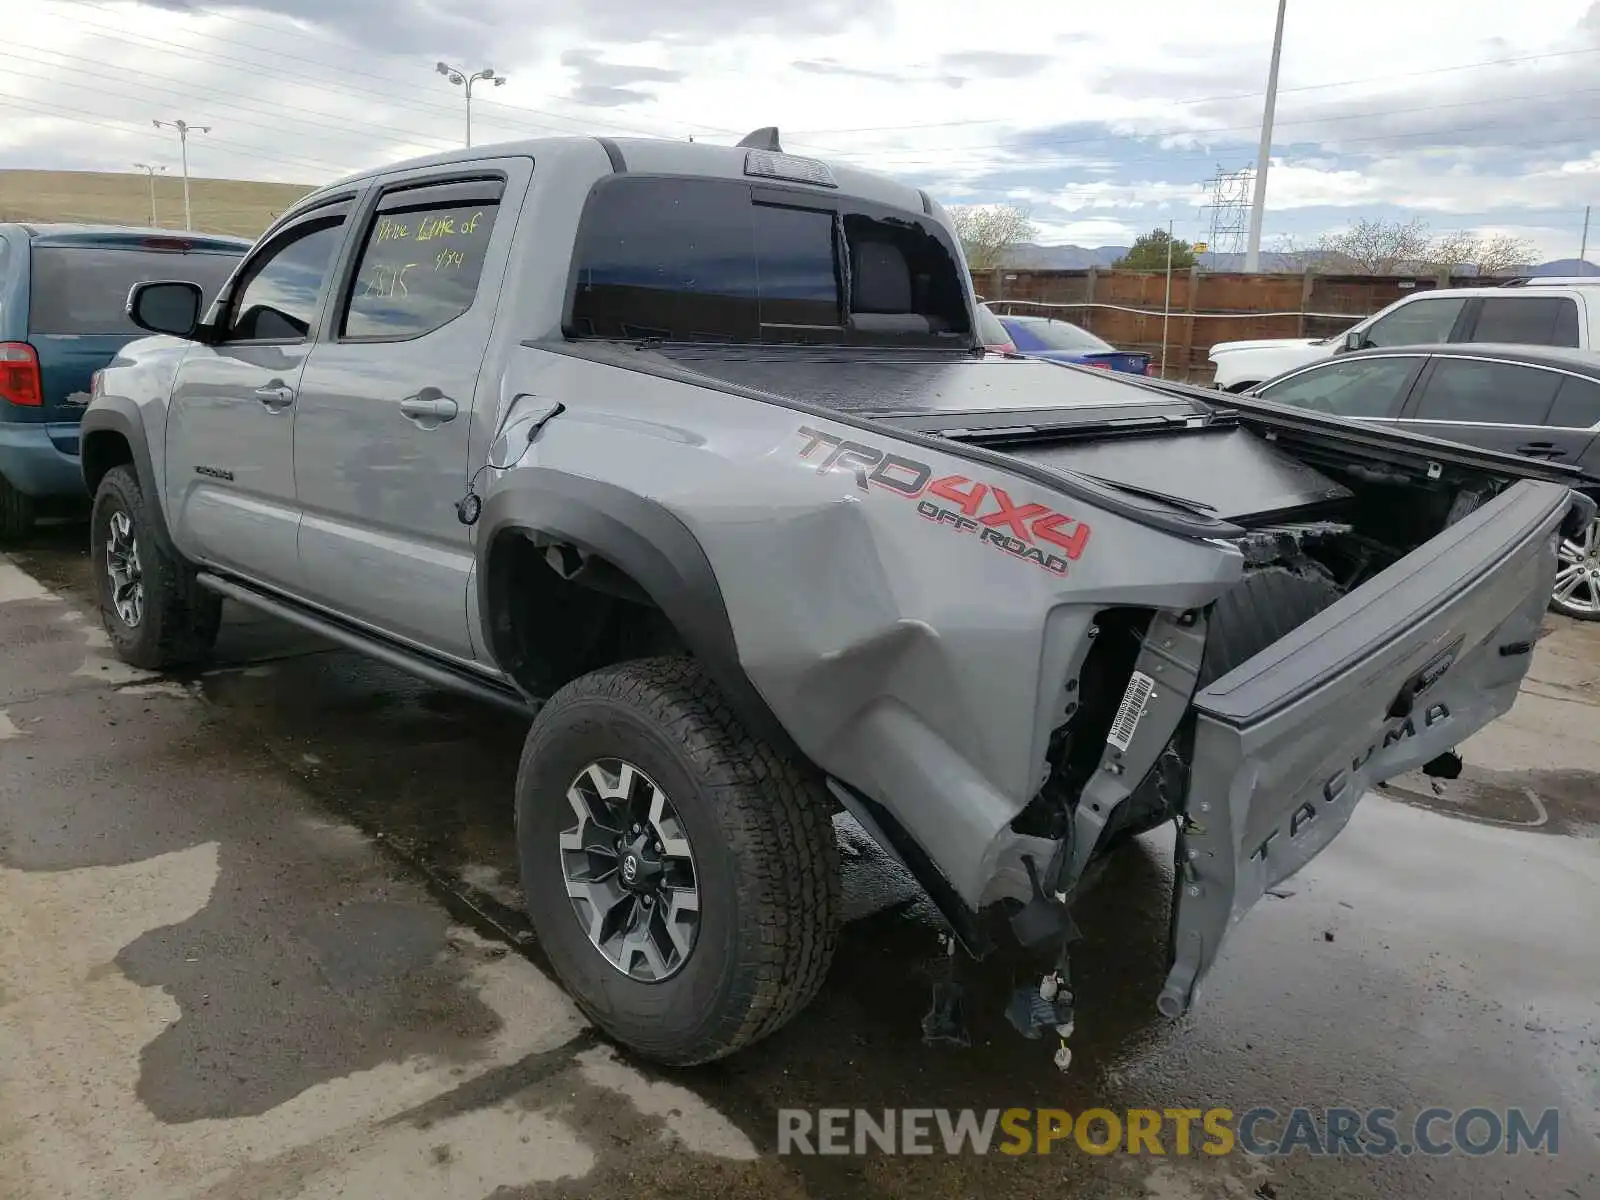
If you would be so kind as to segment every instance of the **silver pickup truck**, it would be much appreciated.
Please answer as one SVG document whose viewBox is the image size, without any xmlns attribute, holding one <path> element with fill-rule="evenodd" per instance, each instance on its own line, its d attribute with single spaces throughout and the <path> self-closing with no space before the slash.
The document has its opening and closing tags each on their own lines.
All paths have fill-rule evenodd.
<svg viewBox="0 0 1600 1200">
<path fill-rule="evenodd" d="M 534 714 L 518 776 L 515 819 L 527 905 L 548 959 L 583 1008 L 616 1039 L 668 1064 L 717 1059 L 776 1029 L 807 1003 L 828 970 L 840 907 L 834 817 L 845 809 L 923 884 L 958 945 L 981 957 L 1003 924 L 1041 953 L 1041 982 L 1015 999 L 1013 1018 L 1030 1036 L 1071 1031 L 1070 911 L 1092 862 L 1135 833 L 1174 823 L 1179 867 L 1164 1014 L 1183 1013 L 1231 927 L 1262 894 L 1329 844 L 1369 785 L 1415 767 L 1449 771 L 1454 746 L 1511 706 L 1538 635 L 1562 537 L 1593 515 L 1560 468 L 1239 398 L 982 350 L 963 253 L 938 203 L 901 182 L 789 155 L 767 129 L 734 146 L 581 138 L 530 141 L 413 161 L 323 187 L 279 218 L 204 312 L 192 283 L 142 283 L 129 294 L 129 315 L 150 332 L 96 377 L 81 441 L 104 625 L 128 662 L 161 670 L 203 657 L 216 636 L 223 597 L 275 614 L 435 682 Z"/>
</svg>

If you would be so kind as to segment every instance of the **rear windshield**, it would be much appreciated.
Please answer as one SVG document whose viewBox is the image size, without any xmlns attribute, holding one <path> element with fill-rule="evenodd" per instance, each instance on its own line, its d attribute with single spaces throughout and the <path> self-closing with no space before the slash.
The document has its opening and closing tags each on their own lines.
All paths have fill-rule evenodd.
<svg viewBox="0 0 1600 1200">
<path fill-rule="evenodd" d="M 1072 323 L 1036 317 L 1007 317 L 1007 323 L 1013 323 L 1021 327 L 1047 350 L 1080 353 L 1102 353 L 1115 350 L 1110 344 Z"/>
<path fill-rule="evenodd" d="M 33 249 L 30 279 L 30 334 L 118 334 L 137 335 L 143 332 L 126 317 L 125 307 L 128 293 L 135 283 L 159 280 L 180 280 L 198 283 L 204 292 L 204 303 L 208 305 L 243 254 L 206 251 L 181 252 L 84 246 L 38 246 Z"/>
<path fill-rule="evenodd" d="M 658 338 L 675 342 L 966 345 L 971 341 L 966 292 L 958 260 L 942 228 L 925 216 L 728 180 L 617 176 L 602 183 L 590 198 L 581 223 L 575 255 L 576 284 L 568 332 L 576 336 L 622 339 Z"/>
</svg>

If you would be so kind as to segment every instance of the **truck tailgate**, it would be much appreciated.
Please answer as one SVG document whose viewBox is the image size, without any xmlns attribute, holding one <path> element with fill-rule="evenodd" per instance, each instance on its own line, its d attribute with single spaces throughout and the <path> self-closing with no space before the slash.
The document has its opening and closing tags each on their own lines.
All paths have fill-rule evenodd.
<svg viewBox="0 0 1600 1200">
<path fill-rule="evenodd" d="M 1195 748 L 1179 838 L 1171 967 L 1157 1005 L 1170 1017 L 1186 1010 L 1229 929 L 1271 886 L 1297 871 L 1338 835 L 1365 789 L 1447 752 L 1511 707 L 1528 667 L 1557 570 L 1557 533 L 1573 505 L 1587 502 L 1560 484 L 1522 480 L 1289 634 L 1196 694 Z"/>
</svg>

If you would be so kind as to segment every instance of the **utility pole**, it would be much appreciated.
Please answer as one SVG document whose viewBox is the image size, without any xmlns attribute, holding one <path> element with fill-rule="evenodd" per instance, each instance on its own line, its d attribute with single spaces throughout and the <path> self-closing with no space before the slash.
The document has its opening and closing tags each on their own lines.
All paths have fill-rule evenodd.
<svg viewBox="0 0 1600 1200">
<path fill-rule="evenodd" d="M 179 133 L 182 166 L 185 230 L 193 230 L 192 212 L 190 200 L 189 177 L 187 158 L 187 138 L 191 132 L 209 133 L 212 127 L 190 125 L 183 119 L 172 121 L 152 120 L 156 128 L 175 128 Z"/>
<path fill-rule="evenodd" d="M 1252 273 L 1259 271 L 1260 246 L 1276 98 L 1287 0 L 1278 0 L 1277 17 L 1269 70 L 1255 176 L 1244 271 Z"/>
<path fill-rule="evenodd" d="M 1580 265 L 1579 270 L 1579 275 L 1586 275 L 1588 271 L 1586 256 L 1587 252 L 1587 245 L 1590 222 L 1591 206 L 1587 205 L 1585 207 L 1579 258 Z"/>
<path fill-rule="evenodd" d="M 163 172 L 167 169 L 165 165 L 153 165 L 135 161 L 134 167 L 147 173 L 149 180 L 150 223 L 152 228 L 159 228 L 156 203 L 156 195 L 154 185 L 154 176 L 158 171 Z"/>
<path fill-rule="evenodd" d="M 435 64 L 437 73 L 446 76 L 453 85 L 464 86 L 466 105 L 466 147 L 470 148 L 472 144 L 471 127 L 471 102 L 474 81 L 482 80 L 492 82 L 495 87 L 504 86 L 506 77 L 496 74 L 492 68 L 488 67 L 476 72 L 468 72 L 461 68 L 440 61 Z"/>
</svg>

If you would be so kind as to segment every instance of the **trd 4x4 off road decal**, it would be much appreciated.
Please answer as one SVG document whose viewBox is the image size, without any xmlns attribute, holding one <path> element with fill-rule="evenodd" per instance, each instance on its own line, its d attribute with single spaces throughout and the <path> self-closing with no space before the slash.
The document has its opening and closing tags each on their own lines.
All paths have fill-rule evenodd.
<svg viewBox="0 0 1600 1200">
<path fill-rule="evenodd" d="M 1056 574 L 1067 574 L 1069 560 L 1079 559 L 1090 537 L 1090 526 L 1039 503 L 1015 503 L 1003 488 L 956 474 L 935 478 L 931 465 L 803 426 L 797 431 L 806 441 L 798 456 L 813 460 L 818 451 L 827 450 L 818 467 L 818 475 L 834 471 L 852 474 L 863 493 L 875 486 L 916 502 L 919 516 L 958 532 L 974 534 L 983 542 Z"/>
</svg>

